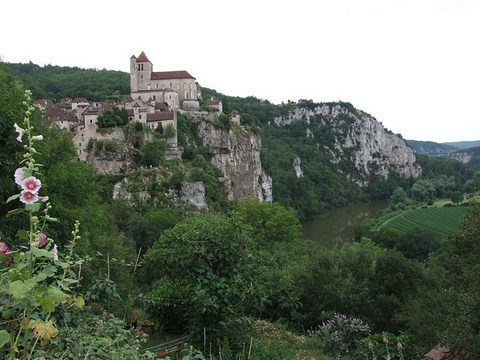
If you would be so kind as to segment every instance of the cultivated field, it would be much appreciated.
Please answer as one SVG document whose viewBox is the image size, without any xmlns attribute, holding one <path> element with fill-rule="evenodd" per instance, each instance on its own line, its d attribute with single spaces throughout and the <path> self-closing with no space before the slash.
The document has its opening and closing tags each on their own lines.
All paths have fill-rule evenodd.
<svg viewBox="0 0 480 360">
<path fill-rule="evenodd" d="M 392 213 L 386 218 L 380 221 L 375 228 L 379 230 L 386 227 L 393 228 L 402 232 L 407 232 L 416 228 L 431 230 L 439 233 L 442 237 L 446 237 L 450 234 L 460 230 L 462 221 L 470 208 L 467 206 L 455 206 L 451 207 L 444 207 L 440 208 L 434 207 L 411 209 Z"/>
</svg>

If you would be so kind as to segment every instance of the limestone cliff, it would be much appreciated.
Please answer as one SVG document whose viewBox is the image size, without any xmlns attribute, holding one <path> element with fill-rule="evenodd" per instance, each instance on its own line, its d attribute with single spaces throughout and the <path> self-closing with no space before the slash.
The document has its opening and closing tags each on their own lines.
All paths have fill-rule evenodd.
<svg viewBox="0 0 480 360">
<path fill-rule="evenodd" d="M 288 125 L 295 121 L 303 121 L 307 124 L 305 135 L 317 141 L 317 147 L 322 147 L 330 154 L 332 162 L 338 166 L 338 170 L 360 185 L 367 185 L 369 178 L 373 175 L 379 175 L 387 179 L 391 170 L 403 177 L 418 177 L 421 173 L 421 168 L 416 162 L 416 158 L 414 152 L 401 137 L 386 130 L 384 126 L 373 117 L 362 111 L 356 109 L 349 103 L 331 103 L 329 104 L 311 104 L 307 107 L 297 107 L 286 115 L 274 119 L 274 123 L 279 126 Z"/>
<path fill-rule="evenodd" d="M 264 172 L 260 158 L 261 144 L 260 137 L 241 127 L 237 126 L 227 132 L 220 129 L 216 129 L 210 122 L 200 121 L 198 128 L 198 134 L 204 145 L 210 147 L 213 154 L 212 162 L 224 173 L 224 183 L 228 198 L 230 201 L 247 198 L 257 198 L 264 201 L 272 201 L 272 178 Z"/>
</svg>

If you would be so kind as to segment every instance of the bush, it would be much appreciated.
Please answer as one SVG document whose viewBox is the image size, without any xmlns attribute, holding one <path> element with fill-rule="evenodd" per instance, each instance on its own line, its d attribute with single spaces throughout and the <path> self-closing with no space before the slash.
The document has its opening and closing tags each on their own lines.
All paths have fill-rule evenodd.
<svg viewBox="0 0 480 360">
<path fill-rule="evenodd" d="M 339 314 L 335 314 L 333 318 L 325 322 L 312 332 L 309 334 L 313 336 L 319 336 L 323 342 L 324 350 L 333 355 L 339 357 L 347 355 L 355 357 L 359 354 L 360 349 L 363 339 L 370 335 L 370 327 L 361 320 L 356 318 L 348 318 L 347 316 Z"/>
</svg>

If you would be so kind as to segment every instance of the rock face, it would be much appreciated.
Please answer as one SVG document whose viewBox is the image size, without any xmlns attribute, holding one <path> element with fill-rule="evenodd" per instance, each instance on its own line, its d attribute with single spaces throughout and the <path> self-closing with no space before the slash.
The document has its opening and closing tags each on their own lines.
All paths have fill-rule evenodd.
<svg viewBox="0 0 480 360">
<path fill-rule="evenodd" d="M 297 108 L 285 116 L 274 118 L 275 124 L 281 126 L 288 125 L 295 121 L 305 121 L 307 125 L 306 137 L 312 137 L 318 141 L 317 146 L 322 146 L 331 156 L 331 161 L 339 166 L 339 171 L 345 173 L 353 181 L 361 185 L 367 185 L 369 178 L 373 175 L 379 175 L 386 179 L 391 171 L 395 171 L 404 178 L 421 176 L 421 168 L 416 162 L 416 158 L 414 152 L 401 137 L 385 129 L 383 125 L 370 115 L 354 108 L 348 102 L 338 104 L 320 104 L 306 108 Z"/>
<path fill-rule="evenodd" d="M 293 167 L 295 171 L 297 178 L 303 177 L 303 171 L 301 167 L 301 161 L 299 157 L 296 157 L 293 162 Z"/>
<path fill-rule="evenodd" d="M 198 128 L 199 135 L 204 145 L 208 146 L 212 149 L 213 157 L 212 162 L 224 173 L 224 183 L 227 193 L 228 199 L 232 201 L 247 198 L 255 198 L 265 201 L 272 201 L 272 179 L 263 169 L 260 156 L 261 146 L 261 141 L 260 137 L 243 128 L 235 127 L 235 130 L 225 131 L 216 128 L 210 123 L 205 121 L 201 121 Z"/>
<path fill-rule="evenodd" d="M 192 206 L 199 211 L 204 212 L 208 211 L 208 206 L 206 202 L 205 195 L 205 188 L 203 182 L 193 182 L 191 183 L 183 183 L 181 191 L 181 199 L 183 203 L 188 204 Z"/>
</svg>

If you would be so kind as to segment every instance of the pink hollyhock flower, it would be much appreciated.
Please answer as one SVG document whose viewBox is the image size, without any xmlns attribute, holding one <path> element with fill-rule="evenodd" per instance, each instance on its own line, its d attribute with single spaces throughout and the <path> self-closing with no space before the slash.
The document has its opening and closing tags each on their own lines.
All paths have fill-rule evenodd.
<svg viewBox="0 0 480 360">
<path fill-rule="evenodd" d="M 40 241 L 39 239 L 38 246 L 40 248 L 45 247 L 46 245 L 46 241 L 42 239 Z"/>
<path fill-rule="evenodd" d="M 40 238 L 45 240 L 46 238 L 47 240 L 47 235 L 44 233 L 39 233 L 39 235 L 38 235 Z"/>
<path fill-rule="evenodd" d="M 58 261 L 58 253 L 57 246 L 55 243 L 51 251 L 53 255 L 53 262 Z"/>
<path fill-rule="evenodd" d="M 18 134 L 17 138 L 16 139 L 17 141 L 22 142 L 22 138 L 24 130 L 17 125 L 17 123 L 15 123 L 14 126 L 15 130 Z"/>
<path fill-rule="evenodd" d="M 21 187 L 26 191 L 28 191 L 36 194 L 40 188 L 41 186 L 41 181 L 33 176 L 31 176 L 27 178 L 22 182 Z"/>
<path fill-rule="evenodd" d="M 0 242 L 0 255 L 2 255 L 7 254 L 12 252 L 4 242 Z M 4 264 L 7 265 L 9 265 L 12 261 L 13 259 L 11 258 L 7 258 L 9 259 L 4 260 Z"/>
<path fill-rule="evenodd" d="M 38 136 L 34 136 L 33 139 L 34 140 L 40 141 L 43 140 L 43 135 L 36 135 Z"/>
<path fill-rule="evenodd" d="M 4 264 L 7 265 L 9 265 L 13 260 L 13 258 L 11 257 L 9 258 L 5 260 L 4 259 Z M 13 252 L 9 249 L 6 249 L 8 250 L 4 253 L 7 254 Z"/>
<path fill-rule="evenodd" d="M 42 202 L 47 202 L 49 199 L 49 197 L 47 196 L 41 196 L 39 197 Z"/>
<path fill-rule="evenodd" d="M 23 168 L 17 168 L 14 174 L 15 183 L 20 186 L 22 185 L 22 183 L 25 178 L 25 172 Z"/>
<path fill-rule="evenodd" d="M 38 201 L 38 194 L 25 190 L 24 189 L 21 193 L 20 201 L 26 204 L 32 204 Z"/>
<path fill-rule="evenodd" d="M 4 259 L 4 264 L 7 265 L 9 265 L 13 260 L 13 258 L 11 257 L 9 258 L 5 260 Z M 9 249 L 6 249 L 8 250 L 4 253 L 7 254 L 13 252 Z"/>
</svg>

